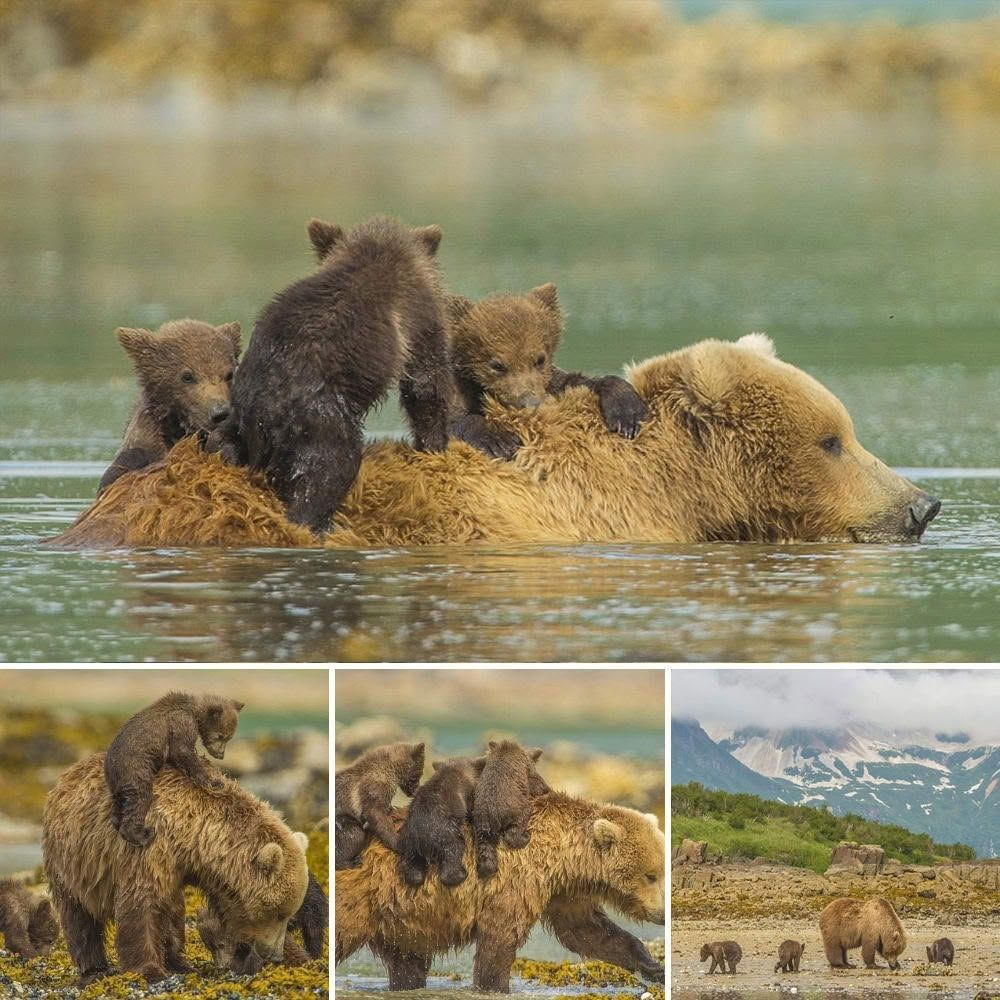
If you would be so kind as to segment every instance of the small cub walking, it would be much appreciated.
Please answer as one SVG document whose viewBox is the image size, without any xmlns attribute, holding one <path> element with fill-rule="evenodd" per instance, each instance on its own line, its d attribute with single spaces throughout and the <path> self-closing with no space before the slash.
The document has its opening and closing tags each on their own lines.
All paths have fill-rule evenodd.
<svg viewBox="0 0 1000 1000">
<path fill-rule="evenodd" d="M 946 938 L 941 938 L 934 941 L 932 945 L 926 947 L 927 958 L 929 963 L 943 963 L 949 966 L 953 965 L 954 955 L 954 946 L 950 939 Z"/>
<path fill-rule="evenodd" d="M 6 950 L 14 953 L 25 959 L 48 954 L 59 933 L 59 928 L 50 902 L 47 898 L 35 896 L 22 884 L 12 879 L 0 880 L 0 931 L 4 936 Z"/>
<path fill-rule="evenodd" d="M 397 788 L 410 798 L 417 792 L 424 768 L 424 742 L 412 744 L 399 742 L 369 750 L 350 766 L 335 773 L 335 869 L 358 867 L 368 828 L 391 850 L 398 851 L 398 838 L 390 814 L 391 802 Z"/>
<path fill-rule="evenodd" d="M 490 741 L 485 765 L 475 790 L 472 818 L 476 845 L 477 874 L 486 879 L 497 872 L 496 844 L 500 839 L 511 849 L 521 849 L 529 843 L 528 821 L 532 811 L 532 799 L 549 791 L 548 786 L 535 770 L 534 764 L 542 754 L 541 748 L 522 749 L 515 741 Z"/>
<path fill-rule="evenodd" d="M 775 967 L 775 972 L 799 972 L 800 959 L 804 951 L 805 944 L 789 939 L 782 942 L 778 950 L 778 962 Z"/>
<path fill-rule="evenodd" d="M 476 758 L 453 758 L 433 763 L 435 774 L 417 790 L 399 837 L 400 873 L 406 884 L 415 887 L 424 883 L 429 865 L 437 863 L 442 884 L 452 887 L 461 883 L 469 876 L 464 861 L 466 843 L 464 832 L 466 821 L 472 813 L 476 784 L 488 760 L 484 756 Z"/>
<path fill-rule="evenodd" d="M 142 710 L 126 722 L 110 745 L 105 758 L 105 775 L 112 799 L 111 821 L 123 839 L 137 847 L 145 847 L 155 838 L 155 831 L 144 824 L 153 796 L 153 782 L 160 770 L 169 765 L 182 772 L 196 784 L 208 790 L 221 788 L 223 781 L 194 750 L 199 736 L 207 752 L 217 759 L 223 759 L 226 745 L 235 733 L 243 703 L 210 695 L 194 695 L 173 691 Z"/>
<path fill-rule="evenodd" d="M 240 324 L 235 322 L 216 326 L 188 318 L 164 323 L 155 333 L 148 330 L 119 328 L 116 337 L 133 362 L 140 389 L 118 453 L 100 480 L 99 493 L 126 472 L 142 468 L 163 457 L 178 440 L 193 433 L 207 434 L 229 415 L 231 386 L 241 347 Z"/>
<path fill-rule="evenodd" d="M 412 229 L 390 218 L 373 218 L 349 230 L 314 219 L 307 228 L 320 263 L 318 271 L 281 291 L 262 312 L 234 382 L 233 414 L 213 439 L 227 461 L 262 470 L 286 507 L 287 518 L 320 534 L 330 530 L 332 519 L 355 479 L 361 462 L 363 419 L 396 382 L 418 451 L 444 451 L 448 440 L 447 417 L 451 385 L 444 301 L 435 257 L 442 234 L 437 226 Z"/>
<path fill-rule="evenodd" d="M 727 961 L 728 963 L 728 973 L 735 974 L 737 965 L 742 958 L 742 949 L 736 941 L 722 941 L 703 944 L 699 960 L 704 961 L 711 957 L 711 962 L 708 974 L 713 974 L 718 966 L 723 974 L 727 972 Z"/>
<path fill-rule="evenodd" d="M 511 459 L 522 443 L 512 432 L 491 425 L 483 415 L 486 396 L 508 407 L 522 408 L 538 406 L 546 395 L 557 396 L 574 386 L 585 386 L 596 394 L 606 428 L 626 438 L 634 438 L 649 409 L 630 383 L 616 375 L 593 377 L 561 370 L 552 363 L 563 334 L 563 320 L 555 285 L 548 283 L 523 294 L 497 294 L 475 302 L 455 295 L 447 300 L 451 319 L 452 364 L 457 389 L 453 399 L 450 433 L 494 458 Z"/>
</svg>

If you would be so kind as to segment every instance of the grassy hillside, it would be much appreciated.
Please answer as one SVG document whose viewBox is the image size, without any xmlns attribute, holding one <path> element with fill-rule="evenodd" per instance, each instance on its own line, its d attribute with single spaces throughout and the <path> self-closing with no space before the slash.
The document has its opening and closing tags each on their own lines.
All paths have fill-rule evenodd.
<svg viewBox="0 0 1000 1000">
<path fill-rule="evenodd" d="M 928 864 L 948 860 L 972 860 L 976 856 L 973 848 L 963 844 L 945 845 L 934 843 L 929 836 L 912 832 L 899 826 L 873 822 L 856 815 L 834 816 L 823 810 L 768 801 L 752 795 L 707 790 L 697 783 L 673 786 L 671 795 L 672 845 L 679 844 L 683 838 L 707 841 L 710 852 L 733 858 L 763 858 L 823 872 L 828 867 L 834 848 L 842 839 L 881 845 L 889 856 L 905 863 Z"/>
</svg>

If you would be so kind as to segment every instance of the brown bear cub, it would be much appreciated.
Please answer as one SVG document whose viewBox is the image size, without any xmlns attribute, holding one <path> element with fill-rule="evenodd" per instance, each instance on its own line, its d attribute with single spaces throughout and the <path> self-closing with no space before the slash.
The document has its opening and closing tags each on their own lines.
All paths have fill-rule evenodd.
<svg viewBox="0 0 1000 1000">
<path fill-rule="evenodd" d="M 499 294 L 475 302 L 456 296 L 449 299 L 453 367 L 456 385 L 449 432 L 494 458 L 510 459 L 522 444 L 514 433 L 490 425 L 483 414 L 486 396 L 506 406 L 520 408 L 537 406 L 546 395 L 557 396 L 570 387 L 585 386 L 596 394 L 606 427 L 625 438 L 634 438 L 649 408 L 628 381 L 615 375 L 592 378 L 579 373 L 568 373 L 554 366 L 553 357 L 562 337 L 564 323 L 554 284 L 539 286 L 526 294 Z"/>
<path fill-rule="evenodd" d="M 315 877 L 309 871 L 306 895 L 299 909 L 288 922 L 287 928 L 289 932 L 297 930 L 302 933 L 304 951 L 288 932 L 284 939 L 283 964 L 295 966 L 305 964 L 308 960 L 321 958 L 324 950 L 324 935 L 329 923 L 329 901 Z M 262 965 L 255 957 L 250 943 L 235 941 L 225 934 L 220 917 L 211 906 L 204 906 L 197 913 L 197 930 L 215 965 L 242 974 L 255 974 Z"/>
<path fill-rule="evenodd" d="M 5 949 L 25 959 L 48 954 L 59 933 L 59 928 L 50 902 L 47 898 L 37 897 L 22 884 L 11 879 L 0 880 L 0 933 L 4 934 Z"/>
<path fill-rule="evenodd" d="M 711 962 L 708 973 L 713 974 L 717 967 L 724 973 L 728 972 L 732 974 L 736 974 L 736 966 L 742 958 L 742 949 L 736 941 L 722 941 L 703 944 L 699 960 L 704 961 L 711 957 Z"/>
<path fill-rule="evenodd" d="M 932 945 L 926 947 L 927 958 L 929 963 L 944 963 L 949 966 L 953 965 L 954 955 L 954 947 L 952 942 L 947 938 L 941 938 L 934 941 Z"/>
<path fill-rule="evenodd" d="M 144 329 L 118 328 L 117 335 L 119 342 L 132 359 L 140 389 L 118 453 L 100 480 L 99 493 L 125 473 L 142 468 L 163 457 L 178 440 L 190 434 L 206 435 L 229 415 L 231 386 L 240 351 L 240 324 L 233 322 L 218 327 L 189 318 L 163 324 L 155 333 Z"/>
<path fill-rule="evenodd" d="M 782 942 L 778 950 L 778 962 L 775 967 L 774 972 L 799 972 L 800 959 L 804 951 L 805 944 L 789 939 Z"/>
<path fill-rule="evenodd" d="M 488 759 L 484 756 L 476 758 L 451 758 L 442 762 L 436 761 L 432 765 L 436 773 L 418 789 L 399 835 L 400 874 L 406 884 L 414 888 L 424 883 L 429 865 L 437 864 L 441 883 L 446 886 L 456 886 L 469 876 L 463 860 L 466 844 L 464 829 L 473 809 L 476 784 L 483 771 Z"/>
<path fill-rule="evenodd" d="M 540 748 L 523 749 L 514 741 L 490 741 L 485 765 L 475 790 L 472 818 L 476 847 L 477 874 L 485 879 L 497 873 L 496 844 L 501 839 L 511 850 L 526 847 L 530 840 L 528 824 L 532 811 L 532 799 L 551 790 L 533 767 L 543 752 Z"/>
<path fill-rule="evenodd" d="M 369 750 L 350 766 L 335 773 L 335 869 L 358 868 L 368 829 L 393 851 L 398 851 L 398 836 L 390 815 L 391 802 L 397 788 L 410 798 L 417 792 L 424 768 L 424 742 L 414 743 L 396 743 Z"/>
<path fill-rule="evenodd" d="M 111 743 L 104 762 L 105 775 L 112 799 L 111 822 L 124 840 L 138 847 L 146 847 L 153 839 L 156 833 L 143 823 L 153 798 L 152 788 L 155 777 L 168 764 L 182 772 L 194 783 L 207 790 L 217 790 L 223 786 L 222 780 L 195 751 L 195 743 L 199 736 L 208 753 L 217 759 L 223 759 L 226 745 L 235 732 L 242 703 L 210 695 L 192 695 L 173 691 L 142 710 L 127 721 Z"/>
<path fill-rule="evenodd" d="M 443 451 L 447 443 L 448 404 L 451 387 L 444 299 L 435 257 L 442 234 L 437 226 L 412 229 L 392 219 L 378 216 L 347 231 L 336 225 L 313 220 L 307 228 L 320 265 L 318 271 L 279 292 L 258 318 L 249 348 L 234 380 L 233 413 L 213 440 L 228 461 L 264 471 L 292 521 L 324 534 L 361 466 L 363 418 L 397 382 L 417 450 Z"/>
</svg>

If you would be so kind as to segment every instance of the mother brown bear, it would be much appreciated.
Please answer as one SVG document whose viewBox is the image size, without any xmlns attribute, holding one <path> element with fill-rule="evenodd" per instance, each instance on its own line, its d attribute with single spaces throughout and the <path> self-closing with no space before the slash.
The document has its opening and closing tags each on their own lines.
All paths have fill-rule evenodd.
<svg viewBox="0 0 1000 1000">
<path fill-rule="evenodd" d="M 540 919 L 566 947 L 583 956 L 601 959 L 662 981 L 663 971 L 640 941 L 610 921 L 601 908 L 603 903 L 636 920 L 665 924 L 665 838 L 654 815 L 550 792 L 533 800 L 529 844 L 517 850 L 498 847 L 498 872 L 488 880 L 471 876 L 458 886 L 444 887 L 436 872 L 417 888 L 406 887 L 399 874 L 399 857 L 374 839 L 364 852 L 360 867 L 336 871 L 335 907 L 336 962 L 342 961 L 366 944 L 387 964 L 390 990 L 424 988 L 433 955 L 474 942 L 473 988 L 481 992 L 509 992 L 510 967 L 534 924 Z M 475 873 L 475 847 L 470 826 L 464 826 L 466 868 Z"/>
<path fill-rule="evenodd" d="M 711 340 L 632 366 L 628 375 L 651 411 L 634 442 L 607 431 L 592 393 L 577 389 L 532 411 L 493 408 L 487 415 L 525 442 L 511 462 L 494 461 L 459 441 L 440 454 L 418 452 L 401 443 L 384 441 L 368 447 L 359 475 L 326 537 L 327 546 L 381 546 L 489 542 L 915 541 L 939 510 L 941 503 L 892 471 L 858 444 L 847 409 L 826 388 L 796 367 L 778 360 L 768 337 L 753 333 L 734 343 Z M 263 479 L 199 451 L 194 439 L 185 439 L 157 466 L 121 478 L 53 542 L 63 545 L 203 545 L 304 546 L 316 544 L 314 535 L 285 519 L 282 506 Z"/>
</svg>

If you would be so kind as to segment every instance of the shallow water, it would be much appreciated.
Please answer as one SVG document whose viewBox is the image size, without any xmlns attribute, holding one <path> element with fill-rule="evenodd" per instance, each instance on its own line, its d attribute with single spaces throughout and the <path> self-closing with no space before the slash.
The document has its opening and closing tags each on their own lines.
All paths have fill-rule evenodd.
<svg viewBox="0 0 1000 1000">
<path fill-rule="evenodd" d="M 0 282 L 3 359 L 0 388 L 0 659 L 350 660 L 995 660 L 1000 653 L 995 608 L 1000 589 L 1000 202 L 995 196 L 1000 135 L 883 130 L 791 139 L 748 131 L 586 136 L 560 126 L 546 137 L 475 127 L 416 137 L 374 130 L 360 138 L 288 133 L 172 136 L 169 120 L 155 138 L 22 135 L 0 145 Z M 781 355 L 815 374 L 845 401 L 864 445 L 946 501 L 920 546 L 541 546 L 322 553 L 150 551 L 96 554 L 47 552 L 36 543 L 67 525 L 89 500 L 124 424 L 132 392 L 128 365 L 112 334 L 116 325 L 154 325 L 181 314 L 242 321 L 246 332 L 268 294 L 310 267 L 302 226 L 312 214 L 353 221 L 379 209 L 444 226 L 441 262 L 452 289 L 472 295 L 556 280 L 569 319 L 560 361 L 599 372 L 709 336 L 735 337 L 755 328 L 772 333 Z M 400 432 L 399 412 L 391 402 L 369 421 L 372 433 Z"/>
</svg>

